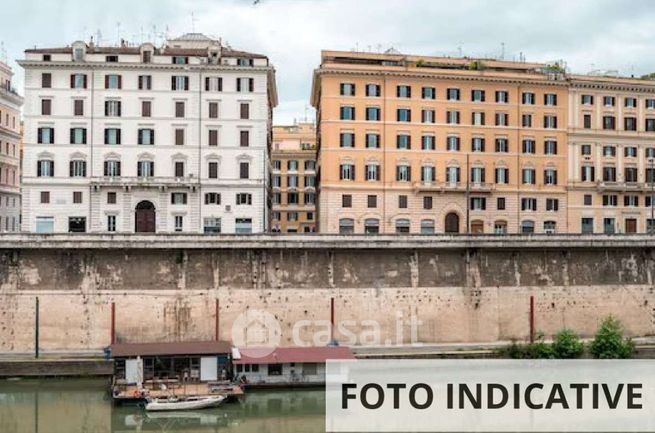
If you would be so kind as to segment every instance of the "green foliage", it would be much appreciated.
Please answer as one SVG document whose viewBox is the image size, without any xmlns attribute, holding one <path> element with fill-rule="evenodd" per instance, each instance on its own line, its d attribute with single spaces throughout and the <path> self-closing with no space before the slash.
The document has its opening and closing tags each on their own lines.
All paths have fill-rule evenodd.
<svg viewBox="0 0 655 433">
<path fill-rule="evenodd" d="M 640 78 L 643 80 L 655 80 L 655 72 L 653 73 L 651 73 L 643 75 Z"/>
<path fill-rule="evenodd" d="M 562 329 L 556 336 L 552 344 L 553 357 L 556 359 L 569 359 L 578 358 L 584 353 L 584 345 L 577 334 L 573 331 L 569 329 Z"/>
<path fill-rule="evenodd" d="M 469 63 L 469 70 L 476 70 L 478 71 L 483 70 L 485 69 L 485 65 L 480 61 L 476 60 Z"/>
<path fill-rule="evenodd" d="M 426 65 L 425 60 L 421 59 L 420 59 L 416 62 L 416 66 L 418 67 L 422 67 Z"/>
<path fill-rule="evenodd" d="M 595 358 L 602 359 L 624 359 L 632 357 L 635 349 L 634 344 L 630 339 L 624 339 L 623 334 L 623 327 L 621 323 L 611 315 L 603 321 L 590 345 L 590 352 Z"/>
<path fill-rule="evenodd" d="M 554 353 L 551 346 L 543 341 L 543 335 L 539 335 L 534 343 L 523 344 L 514 342 L 511 345 L 498 349 L 498 353 L 500 357 L 514 359 L 550 359 L 554 358 Z"/>
</svg>

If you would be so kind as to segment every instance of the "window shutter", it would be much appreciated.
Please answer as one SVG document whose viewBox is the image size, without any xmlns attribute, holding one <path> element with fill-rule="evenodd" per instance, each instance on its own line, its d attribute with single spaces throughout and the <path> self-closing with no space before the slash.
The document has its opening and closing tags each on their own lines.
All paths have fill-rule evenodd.
<svg viewBox="0 0 655 433">
<path fill-rule="evenodd" d="M 141 76 L 138 76 L 138 87 L 139 89 L 143 89 L 144 88 L 143 83 L 143 76 L 139 75 Z"/>
<path fill-rule="evenodd" d="M 171 78 L 171 89 L 173 90 L 177 90 L 176 87 L 176 78 L 177 77 L 173 76 Z"/>
<path fill-rule="evenodd" d="M 117 104 L 117 113 L 118 117 L 121 117 L 122 105 L 121 101 L 118 101 Z"/>
<path fill-rule="evenodd" d="M 105 83 L 105 89 L 108 89 L 109 87 L 109 75 L 105 75 L 104 79 Z"/>
<path fill-rule="evenodd" d="M 122 89 L 122 76 L 120 75 L 118 75 L 118 89 Z"/>
<path fill-rule="evenodd" d="M 254 80 L 253 78 L 249 78 L 249 91 L 252 92 L 254 91 Z"/>
<path fill-rule="evenodd" d="M 209 91 L 210 89 L 210 79 L 209 77 L 205 77 L 205 91 Z"/>
<path fill-rule="evenodd" d="M 37 161 L 37 175 L 39 178 L 42 174 L 42 166 L 41 161 Z"/>
<path fill-rule="evenodd" d="M 189 77 L 184 77 L 184 90 L 189 90 Z"/>
<path fill-rule="evenodd" d="M 218 80 L 218 91 L 222 91 L 223 90 L 222 81 L 223 83 L 222 77 L 219 77 Z"/>
<path fill-rule="evenodd" d="M 138 131 L 138 144 L 143 144 L 143 131 L 144 130 L 140 129 Z"/>
<path fill-rule="evenodd" d="M 121 144 L 121 129 L 117 129 L 116 132 L 116 144 Z"/>
<path fill-rule="evenodd" d="M 236 78 L 236 84 L 237 92 L 240 92 L 241 90 L 241 80 L 240 78 Z"/>
<path fill-rule="evenodd" d="M 71 161 L 69 163 L 69 177 L 73 177 L 74 173 L 74 163 L 75 162 Z"/>
<path fill-rule="evenodd" d="M 108 144 L 108 129 L 105 129 L 104 132 L 104 143 L 107 144 Z"/>
<path fill-rule="evenodd" d="M 75 87 L 75 74 L 71 74 L 70 77 L 70 87 L 73 88 Z"/>
</svg>

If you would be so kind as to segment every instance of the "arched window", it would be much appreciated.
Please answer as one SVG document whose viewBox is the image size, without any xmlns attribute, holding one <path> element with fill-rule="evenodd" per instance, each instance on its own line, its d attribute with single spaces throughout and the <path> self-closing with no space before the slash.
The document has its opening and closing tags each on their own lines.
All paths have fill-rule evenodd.
<svg viewBox="0 0 655 433">
<path fill-rule="evenodd" d="M 534 233 L 535 224 L 534 221 L 528 220 L 524 220 L 521 224 L 521 233 L 526 234 L 530 234 Z"/>
<path fill-rule="evenodd" d="M 372 234 L 379 233 L 379 220 L 375 218 L 370 218 L 365 220 L 365 233 L 368 234 Z"/>
<path fill-rule="evenodd" d="M 425 220 L 421 220 L 421 224 L 420 231 L 421 234 L 434 234 L 435 232 L 435 224 L 434 220 L 428 219 L 423 219 Z"/>
<path fill-rule="evenodd" d="M 396 233 L 409 233 L 410 231 L 410 221 L 407 219 L 399 219 L 397 220 L 396 221 Z"/>
<path fill-rule="evenodd" d="M 339 221 L 339 233 L 342 234 L 353 234 L 354 232 L 354 220 L 350 218 L 341 218 Z"/>
</svg>

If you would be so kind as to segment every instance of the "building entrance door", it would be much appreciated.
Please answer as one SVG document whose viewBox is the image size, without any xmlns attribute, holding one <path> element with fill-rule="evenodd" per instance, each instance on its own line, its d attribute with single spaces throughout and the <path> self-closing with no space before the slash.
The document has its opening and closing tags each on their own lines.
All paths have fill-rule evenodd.
<svg viewBox="0 0 655 433">
<path fill-rule="evenodd" d="M 149 201 L 142 201 L 137 204 L 135 211 L 135 232 L 156 232 L 156 219 L 155 208 L 153 204 Z"/>
<path fill-rule="evenodd" d="M 451 212 L 446 215 L 445 220 L 445 232 L 448 233 L 459 233 L 459 217 L 457 213 Z"/>
<path fill-rule="evenodd" d="M 637 233 L 637 220 L 633 218 L 629 218 L 625 219 L 625 233 Z"/>
</svg>

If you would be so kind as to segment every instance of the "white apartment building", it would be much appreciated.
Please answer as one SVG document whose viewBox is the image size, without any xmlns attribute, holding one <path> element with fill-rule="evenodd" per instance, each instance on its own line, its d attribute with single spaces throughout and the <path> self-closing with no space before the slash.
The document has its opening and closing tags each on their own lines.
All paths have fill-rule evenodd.
<svg viewBox="0 0 655 433">
<path fill-rule="evenodd" d="M 18 95 L 12 86 L 12 79 L 13 73 L 10 67 L 4 63 L 0 61 L 0 232 L 10 232 L 20 230 L 20 153 L 21 140 L 20 109 L 24 99 Z"/>
<path fill-rule="evenodd" d="M 24 143 L 22 229 L 31 232 L 168 232 L 255 233 L 267 231 L 268 152 L 270 145 L 272 109 L 277 103 L 274 69 L 266 56 L 239 51 L 200 34 L 187 34 L 158 47 L 146 42 L 138 46 L 103 47 L 79 41 L 66 48 L 28 49 L 19 64 L 25 69 Z"/>
</svg>

